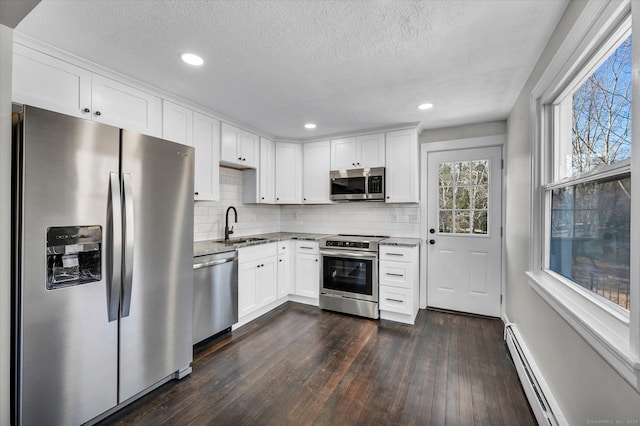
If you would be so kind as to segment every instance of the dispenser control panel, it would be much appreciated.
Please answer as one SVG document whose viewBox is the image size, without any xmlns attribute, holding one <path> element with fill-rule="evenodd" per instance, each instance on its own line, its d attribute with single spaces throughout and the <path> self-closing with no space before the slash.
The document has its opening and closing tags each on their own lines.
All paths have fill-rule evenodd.
<svg viewBox="0 0 640 426">
<path fill-rule="evenodd" d="M 47 279 L 46 286 L 47 290 L 51 290 L 99 281 L 101 280 L 102 236 L 102 226 L 88 226 L 54 227 L 47 228 Z"/>
</svg>

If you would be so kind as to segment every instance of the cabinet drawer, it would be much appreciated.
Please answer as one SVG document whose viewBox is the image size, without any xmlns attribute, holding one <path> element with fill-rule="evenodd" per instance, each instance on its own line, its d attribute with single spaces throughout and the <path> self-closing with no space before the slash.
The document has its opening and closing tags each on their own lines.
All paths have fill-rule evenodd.
<svg viewBox="0 0 640 426">
<path fill-rule="evenodd" d="M 385 285 L 404 288 L 411 289 L 416 285 L 415 280 L 414 265 L 411 263 L 384 261 L 380 261 L 379 266 L 379 281 L 380 285 Z"/>
<path fill-rule="evenodd" d="M 319 252 L 319 243 L 315 241 L 301 240 L 296 240 L 295 245 L 297 253 L 301 253 L 318 254 Z"/>
<path fill-rule="evenodd" d="M 277 248 L 276 243 L 270 243 L 266 244 L 261 244 L 253 246 L 239 248 L 238 251 L 239 262 L 241 263 L 250 262 L 259 259 L 277 255 Z"/>
<path fill-rule="evenodd" d="M 412 290 L 393 287 L 389 287 L 381 285 L 379 288 L 380 297 L 379 308 L 380 310 L 393 312 L 410 315 L 412 314 L 413 299 L 412 296 Z"/>
<path fill-rule="evenodd" d="M 390 246 L 380 245 L 379 248 L 379 252 L 380 260 L 387 260 L 399 262 L 417 262 L 418 260 L 417 251 L 418 253 L 417 247 Z"/>
</svg>

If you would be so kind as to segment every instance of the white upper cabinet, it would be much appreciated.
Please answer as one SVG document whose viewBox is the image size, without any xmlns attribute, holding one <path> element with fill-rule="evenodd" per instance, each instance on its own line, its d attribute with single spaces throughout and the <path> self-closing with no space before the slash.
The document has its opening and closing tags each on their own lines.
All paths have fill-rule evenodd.
<svg viewBox="0 0 640 426">
<path fill-rule="evenodd" d="M 415 203 L 419 202 L 419 196 L 418 185 L 419 181 L 418 160 L 418 139 L 416 129 L 391 132 L 386 133 L 386 140 L 385 201 L 389 203 Z"/>
<path fill-rule="evenodd" d="M 258 161 L 258 136 L 226 123 L 222 123 L 221 128 L 221 163 L 232 166 L 251 168 L 256 168 Z"/>
<path fill-rule="evenodd" d="M 138 89 L 93 73 L 92 78 L 92 120 L 137 132 L 159 137 L 162 135 L 161 116 L 162 106 L 160 98 Z"/>
<path fill-rule="evenodd" d="M 331 148 L 330 141 L 323 141 L 321 142 L 307 143 L 303 144 L 303 198 L 302 202 L 305 204 L 315 204 L 330 203 L 330 158 Z"/>
<path fill-rule="evenodd" d="M 274 144 L 271 140 L 264 138 L 260 138 L 260 150 L 259 173 L 259 203 L 268 203 L 273 204 L 275 201 L 275 149 Z"/>
<path fill-rule="evenodd" d="M 382 133 L 337 139 L 331 141 L 331 170 L 339 170 L 359 168 L 385 167 L 385 134 Z"/>
<path fill-rule="evenodd" d="M 162 126 L 163 130 L 162 134 L 162 138 L 168 140 L 186 145 L 193 146 L 193 110 L 173 103 L 163 99 L 162 106 Z"/>
<path fill-rule="evenodd" d="M 91 72 L 21 45 L 15 42 L 13 60 L 13 101 L 21 104 L 25 104 L 78 117 L 91 118 Z"/>
<path fill-rule="evenodd" d="M 210 117 L 194 112 L 193 115 L 193 144 L 195 151 L 194 200 L 207 200 L 214 201 L 219 200 L 219 170 L 220 148 L 220 122 Z"/>
<path fill-rule="evenodd" d="M 294 143 L 275 142 L 275 188 L 276 204 L 300 204 L 302 199 L 302 149 L 300 144 Z"/>
</svg>

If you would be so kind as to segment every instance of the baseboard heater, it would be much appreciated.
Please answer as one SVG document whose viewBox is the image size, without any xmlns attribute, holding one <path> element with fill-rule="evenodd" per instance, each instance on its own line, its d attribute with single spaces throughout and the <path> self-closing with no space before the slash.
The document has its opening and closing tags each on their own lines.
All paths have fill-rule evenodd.
<svg viewBox="0 0 640 426">
<path fill-rule="evenodd" d="M 509 350 L 517 371 L 524 390 L 536 419 L 540 425 L 559 426 L 567 425 L 567 423 L 550 391 L 533 361 L 531 356 L 514 324 L 507 324 L 505 328 L 505 338 Z"/>
</svg>

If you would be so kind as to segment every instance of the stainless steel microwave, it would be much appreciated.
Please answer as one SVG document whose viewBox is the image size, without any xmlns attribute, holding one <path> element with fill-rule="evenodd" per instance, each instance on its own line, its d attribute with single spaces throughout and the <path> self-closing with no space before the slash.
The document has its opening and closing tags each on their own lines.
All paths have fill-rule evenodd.
<svg viewBox="0 0 640 426">
<path fill-rule="evenodd" d="M 371 168 L 344 170 L 336 170 L 330 172 L 330 199 L 336 201 L 359 200 L 378 200 L 383 201 L 385 197 L 385 167 L 378 167 L 376 168 Z"/>
</svg>

